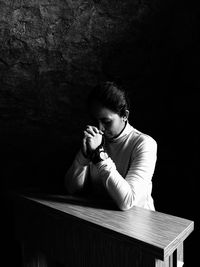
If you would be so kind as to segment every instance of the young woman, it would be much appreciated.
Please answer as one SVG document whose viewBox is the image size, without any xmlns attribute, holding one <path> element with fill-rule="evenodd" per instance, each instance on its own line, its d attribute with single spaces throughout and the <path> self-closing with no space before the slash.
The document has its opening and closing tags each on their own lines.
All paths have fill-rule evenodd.
<svg viewBox="0 0 200 267">
<path fill-rule="evenodd" d="M 157 145 L 155 140 L 151 137 L 137 130 L 130 125 L 128 121 L 129 112 L 127 100 L 124 92 L 111 82 L 105 82 L 96 87 L 90 94 L 88 98 L 88 106 L 89 112 L 93 121 L 92 125 L 88 125 L 85 130 L 81 148 L 69 170 L 67 172 L 65 178 L 65 184 L 68 192 L 71 194 L 89 189 L 89 194 L 97 195 L 102 197 L 107 195 L 110 196 L 121 210 L 127 210 L 134 206 L 138 206 L 146 209 L 155 210 L 153 200 L 151 195 L 152 189 L 152 177 L 154 172 L 157 156 Z"/>
</svg>

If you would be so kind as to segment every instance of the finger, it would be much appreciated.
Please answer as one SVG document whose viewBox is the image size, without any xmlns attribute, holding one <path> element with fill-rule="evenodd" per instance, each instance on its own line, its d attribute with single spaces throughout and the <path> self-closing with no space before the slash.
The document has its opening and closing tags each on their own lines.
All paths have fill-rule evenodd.
<svg viewBox="0 0 200 267">
<path fill-rule="evenodd" d="M 87 140 L 89 138 L 93 138 L 94 136 L 86 131 L 84 131 L 84 136 Z"/>
<path fill-rule="evenodd" d="M 93 131 L 97 134 L 99 133 L 99 131 L 97 127 L 93 126 L 92 127 Z"/>
<path fill-rule="evenodd" d="M 95 136 L 97 134 L 96 130 L 95 132 L 91 126 L 90 126 L 86 128 L 86 132 L 87 132 L 93 136 Z"/>
<path fill-rule="evenodd" d="M 86 138 L 83 138 L 82 143 L 82 144 L 85 149 L 86 145 Z"/>
<path fill-rule="evenodd" d="M 102 131 L 96 127 L 94 126 L 92 126 L 93 130 L 96 134 L 100 134 L 103 135 L 104 134 L 103 131 Z"/>
<path fill-rule="evenodd" d="M 86 128 L 90 128 L 91 129 L 95 132 L 98 133 L 99 131 L 97 127 L 96 126 L 88 125 L 87 124 Z"/>
<path fill-rule="evenodd" d="M 95 132 L 96 134 L 100 134 L 103 135 L 104 134 L 103 131 L 99 130 L 97 127 L 93 126 L 87 125 L 87 129 L 92 129 L 94 133 Z"/>
</svg>

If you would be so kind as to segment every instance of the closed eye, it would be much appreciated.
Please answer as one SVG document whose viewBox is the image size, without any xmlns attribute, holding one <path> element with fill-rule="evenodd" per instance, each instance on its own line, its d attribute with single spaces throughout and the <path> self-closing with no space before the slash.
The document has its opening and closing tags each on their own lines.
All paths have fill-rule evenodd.
<svg viewBox="0 0 200 267">
<path fill-rule="evenodd" d="M 103 119 L 101 122 L 106 125 L 109 125 L 112 121 L 111 120 Z"/>
</svg>

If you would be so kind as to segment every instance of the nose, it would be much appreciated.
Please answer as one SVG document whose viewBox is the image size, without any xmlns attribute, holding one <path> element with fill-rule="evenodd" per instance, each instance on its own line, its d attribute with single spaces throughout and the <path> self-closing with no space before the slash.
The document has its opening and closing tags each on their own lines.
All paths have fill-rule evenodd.
<svg viewBox="0 0 200 267">
<path fill-rule="evenodd" d="M 104 125 L 100 122 L 98 122 L 98 126 L 99 130 L 101 130 L 103 133 L 105 130 Z"/>
</svg>

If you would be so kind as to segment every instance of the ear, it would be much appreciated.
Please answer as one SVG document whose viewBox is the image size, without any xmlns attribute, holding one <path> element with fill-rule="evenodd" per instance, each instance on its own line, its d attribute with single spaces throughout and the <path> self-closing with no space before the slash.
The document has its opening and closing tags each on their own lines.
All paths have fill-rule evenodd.
<svg viewBox="0 0 200 267">
<path fill-rule="evenodd" d="M 124 121 L 127 121 L 129 116 L 129 110 L 126 110 L 125 112 L 125 116 L 123 118 Z"/>
</svg>

